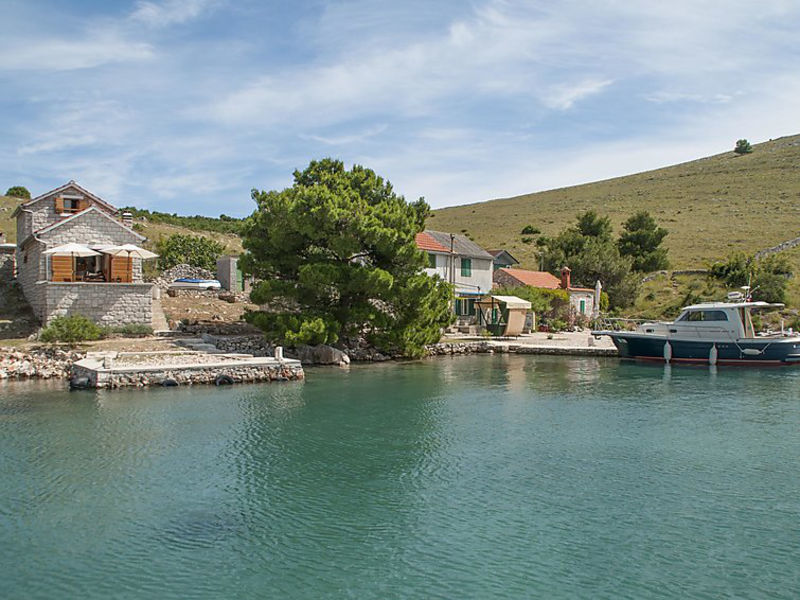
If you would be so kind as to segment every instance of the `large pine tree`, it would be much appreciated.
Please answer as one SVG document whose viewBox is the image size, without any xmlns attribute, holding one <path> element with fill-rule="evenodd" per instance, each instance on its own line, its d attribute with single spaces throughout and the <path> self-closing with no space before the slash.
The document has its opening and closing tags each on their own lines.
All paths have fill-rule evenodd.
<svg viewBox="0 0 800 600">
<path fill-rule="evenodd" d="M 440 329 L 450 322 L 451 287 L 439 278 L 432 278 L 424 273 L 425 255 L 416 248 L 415 237 L 424 227 L 429 208 L 422 198 L 412 204 L 395 194 L 391 185 L 369 169 L 359 166 L 346 170 L 342 162 L 328 158 L 312 162 L 305 170 L 294 172 L 294 185 L 281 191 L 253 191 L 252 196 L 259 206 L 245 224 L 243 238 L 246 254 L 242 264 L 261 281 L 250 295 L 255 302 L 266 306 L 266 310 L 251 314 L 249 318 L 275 340 L 290 344 L 333 343 L 344 337 L 364 336 L 383 351 L 410 356 L 420 356 L 424 345 L 438 341 Z"/>
</svg>

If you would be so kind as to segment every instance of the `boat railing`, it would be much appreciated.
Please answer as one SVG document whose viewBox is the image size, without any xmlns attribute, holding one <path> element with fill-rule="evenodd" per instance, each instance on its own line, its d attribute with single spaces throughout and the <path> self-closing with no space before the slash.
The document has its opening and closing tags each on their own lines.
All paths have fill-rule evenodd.
<svg viewBox="0 0 800 600">
<path fill-rule="evenodd" d="M 608 317 L 601 315 L 594 320 L 592 325 L 592 329 L 598 331 L 632 331 L 641 325 L 647 323 L 654 323 L 653 319 L 638 319 L 619 317 Z"/>
</svg>

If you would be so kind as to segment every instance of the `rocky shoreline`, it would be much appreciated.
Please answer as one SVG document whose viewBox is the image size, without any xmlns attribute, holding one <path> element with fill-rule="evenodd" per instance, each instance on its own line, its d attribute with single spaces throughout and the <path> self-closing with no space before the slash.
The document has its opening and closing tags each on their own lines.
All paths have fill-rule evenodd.
<svg viewBox="0 0 800 600">
<path fill-rule="evenodd" d="M 72 364 L 86 357 L 86 353 L 54 347 L 40 347 L 25 351 L 9 348 L 0 348 L 0 380 L 15 379 L 50 378 L 69 379 Z M 590 347 L 529 345 L 513 342 L 481 340 L 477 341 L 445 341 L 425 347 L 429 357 L 477 354 L 499 354 L 504 353 L 521 354 L 600 356 L 617 356 L 616 349 L 604 347 Z M 344 346 L 340 348 L 325 345 L 317 346 L 300 346 L 285 351 L 286 357 L 300 360 L 304 366 L 326 365 L 345 366 L 353 362 L 358 363 L 382 362 L 402 358 L 384 354 L 360 341 L 351 347 Z M 215 347 L 221 352 L 248 354 L 258 357 L 274 356 L 275 346 L 260 335 L 220 335 L 202 334 L 202 341 Z"/>
<path fill-rule="evenodd" d="M 70 375 L 70 370 L 73 363 L 85 357 L 85 353 L 57 348 L 48 347 L 46 348 L 38 348 L 28 351 L 21 351 L 10 348 L 0 348 L 0 380 L 13 379 L 27 379 L 32 378 L 47 379 L 56 378 L 67 379 Z"/>
</svg>

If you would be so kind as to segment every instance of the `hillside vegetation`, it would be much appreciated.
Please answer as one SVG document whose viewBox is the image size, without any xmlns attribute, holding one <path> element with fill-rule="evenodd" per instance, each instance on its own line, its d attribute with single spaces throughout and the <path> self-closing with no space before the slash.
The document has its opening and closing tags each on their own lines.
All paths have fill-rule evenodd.
<svg viewBox="0 0 800 600">
<path fill-rule="evenodd" d="M 22 201 L 18 199 L 5 196 L 0 196 L 0 232 L 5 233 L 7 243 L 16 243 L 16 220 L 11 218 L 11 214 Z"/>
<path fill-rule="evenodd" d="M 673 268 L 700 268 L 735 251 L 754 252 L 800 235 L 800 134 L 754 145 L 752 154 L 738 155 L 731 151 L 686 163 L 633 175 L 577 186 L 437 210 L 427 224 L 433 229 L 466 233 L 485 248 L 505 248 L 521 262 L 523 267 L 537 268 L 535 237 L 527 236 L 529 243 L 523 243 L 521 231 L 527 224 L 541 231 L 542 235 L 554 235 L 573 222 L 577 213 L 590 209 L 610 217 L 617 233 L 625 219 L 637 210 L 647 209 L 669 233 L 665 241 Z M 800 275 L 800 263 L 792 261 L 798 266 L 794 271 Z"/>
</svg>

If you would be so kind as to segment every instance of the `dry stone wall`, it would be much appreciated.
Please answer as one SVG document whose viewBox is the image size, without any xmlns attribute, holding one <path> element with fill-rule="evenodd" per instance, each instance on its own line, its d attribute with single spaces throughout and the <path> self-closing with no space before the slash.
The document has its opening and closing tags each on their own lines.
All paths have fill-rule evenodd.
<svg viewBox="0 0 800 600">
<path fill-rule="evenodd" d="M 103 326 L 118 326 L 130 324 L 152 325 L 152 285 L 148 283 L 112 284 L 85 283 L 81 282 L 67 283 L 50 282 L 42 285 L 45 289 L 45 315 L 42 319 L 45 326 L 55 317 L 80 314 Z"/>
</svg>

